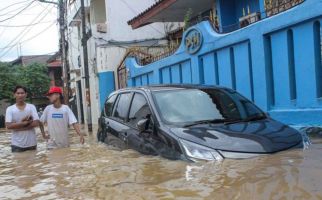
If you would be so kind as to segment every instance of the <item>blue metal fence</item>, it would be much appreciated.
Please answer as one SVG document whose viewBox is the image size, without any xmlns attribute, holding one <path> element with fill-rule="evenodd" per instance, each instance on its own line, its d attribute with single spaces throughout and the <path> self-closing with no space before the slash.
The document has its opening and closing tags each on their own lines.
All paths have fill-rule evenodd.
<svg viewBox="0 0 322 200">
<path fill-rule="evenodd" d="M 202 22 L 189 29 L 185 32 L 181 46 L 173 55 L 153 63 L 141 67 L 133 56 L 126 59 L 126 66 L 129 70 L 128 86 L 136 86 L 154 84 L 189 83 L 225 86 L 236 90 L 252 100 L 264 110 L 268 112 L 274 117 L 289 124 L 316 125 L 322 125 L 322 79 L 321 44 L 322 0 L 308 0 L 300 5 L 285 12 L 251 25 L 247 27 L 228 34 L 219 34 L 215 32 L 209 22 Z M 191 51 L 191 48 L 198 48 L 196 53 Z M 196 33 L 200 32 L 201 36 L 196 38 Z"/>
</svg>

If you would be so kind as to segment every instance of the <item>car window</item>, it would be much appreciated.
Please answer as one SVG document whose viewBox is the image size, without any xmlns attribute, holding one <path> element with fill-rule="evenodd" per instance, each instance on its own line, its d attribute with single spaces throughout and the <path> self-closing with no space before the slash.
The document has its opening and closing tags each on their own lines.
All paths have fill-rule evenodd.
<svg viewBox="0 0 322 200">
<path fill-rule="evenodd" d="M 114 112 L 114 117 L 120 119 L 124 121 L 127 117 L 128 111 L 132 96 L 132 93 L 124 93 L 120 95 L 117 105 Z"/>
<path fill-rule="evenodd" d="M 207 120 L 225 120 L 229 121 L 246 119 L 251 116 L 258 115 L 263 115 L 263 112 L 250 101 L 240 95 L 236 92 L 214 89 L 177 89 L 175 90 L 157 91 L 153 92 L 153 96 L 158 109 L 161 116 L 164 121 L 170 123 L 188 123 Z"/>
<path fill-rule="evenodd" d="M 109 98 L 108 99 L 105 103 L 104 110 L 104 114 L 106 117 L 110 117 L 112 114 L 114 102 L 115 102 L 117 95 L 114 95 Z"/>
<path fill-rule="evenodd" d="M 217 102 L 219 109 L 221 113 L 224 118 L 235 119 L 239 119 L 240 117 L 240 113 L 236 104 L 231 97 L 221 92 L 210 92 L 208 93 L 212 94 L 213 98 L 217 98 Z"/>
<path fill-rule="evenodd" d="M 135 127 L 138 121 L 139 121 L 142 119 L 144 119 L 151 115 L 151 112 L 148 104 L 146 99 L 143 94 L 136 93 L 134 96 L 131 106 L 130 110 L 129 119 L 129 123 L 130 125 Z"/>
</svg>

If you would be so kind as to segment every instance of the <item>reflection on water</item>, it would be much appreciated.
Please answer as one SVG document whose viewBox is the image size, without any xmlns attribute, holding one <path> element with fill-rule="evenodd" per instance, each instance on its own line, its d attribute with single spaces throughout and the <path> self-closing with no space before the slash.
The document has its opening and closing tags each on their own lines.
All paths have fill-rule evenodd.
<svg viewBox="0 0 322 200">
<path fill-rule="evenodd" d="M 318 139 L 313 139 L 313 144 L 310 149 L 289 151 L 273 155 L 244 160 L 225 160 L 219 163 L 189 163 L 181 161 L 171 161 L 158 157 L 143 156 L 136 152 L 129 150 L 121 152 L 108 149 L 104 144 L 97 144 L 94 136 L 87 136 L 87 142 L 84 146 L 78 145 L 78 137 L 72 137 L 73 143 L 71 148 L 47 151 L 44 143 L 40 142 L 37 151 L 16 154 L 12 154 L 9 147 L 10 143 L 8 134 L 0 133 L 0 199 L 130 199 L 258 199 L 322 199 L 322 141 Z"/>
</svg>

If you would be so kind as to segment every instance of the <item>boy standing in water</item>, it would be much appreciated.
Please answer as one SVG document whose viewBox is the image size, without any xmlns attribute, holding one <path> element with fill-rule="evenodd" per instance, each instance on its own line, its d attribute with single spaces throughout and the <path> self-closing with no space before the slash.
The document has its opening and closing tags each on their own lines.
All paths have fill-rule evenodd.
<svg viewBox="0 0 322 200">
<path fill-rule="evenodd" d="M 75 130 L 80 137 L 81 144 L 85 143 L 84 142 L 84 136 L 80 133 L 80 129 L 75 116 L 71 110 L 67 105 L 62 104 L 63 100 L 62 92 L 61 88 L 57 87 L 52 87 L 47 94 L 49 101 L 53 104 L 46 107 L 40 119 L 40 128 L 44 139 L 48 140 L 47 148 L 51 149 L 54 148 L 60 148 L 69 147 L 68 128 L 69 125 L 72 125 Z M 49 135 L 45 133 L 43 123 L 47 123 L 48 131 Z"/>
<path fill-rule="evenodd" d="M 27 89 L 22 86 L 16 86 L 13 91 L 16 102 L 14 105 L 8 107 L 6 111 L 5 121 L 7 129 L 12 130 L 11 145 L 12 152 L 22 152 L 30 150 L 34 150 L 37 148 L 37 144 L 35 128 L 39 125 L 39 118 L 35 106 L 31 104 L 26 103 L 25 100 L 27 96 Z"/>
</svg>

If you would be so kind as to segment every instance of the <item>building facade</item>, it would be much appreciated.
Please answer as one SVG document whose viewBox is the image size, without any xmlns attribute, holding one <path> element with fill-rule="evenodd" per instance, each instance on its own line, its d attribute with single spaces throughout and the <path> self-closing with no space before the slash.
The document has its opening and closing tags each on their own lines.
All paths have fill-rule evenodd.
<svg viewBox="0 0 322 200">
<path fill-rule="evenodd" d="M 128 22 L 136 30 L 149 24 L 162 21 L 177 22 L 188 12 L 189 8 L 193 8 L 187 20 L 190 24 L 184 32 L 180 46 L 173 54 L 156 59 L 151 62 L 142 64 L 142 58 L 131 55 L 125 60 L 128 80 L 122 85 L 135 86 L 153 84 L 163 84 L 186 83 L 223 86 L 235 89 L 254 102 L 274 118 L 293 125 L 322 125 L 322 65 L 321 61 L 322 47 L 321 39 L 322 35 L 322 0 L 314 0 L 299 1 L 293 0 L 237 0 L 212 0 L 206 1 L 180 0 L 161 0 Z"/>
<path fill-rule="evenodd" d="M 100 113 L 105 100 L 109 94 L 111 92 L 118 88 L 116 76 L 118 67 L 128 52 L 132 49 L 153 47 L 153 49 L 167 45 L 163 23 L 158 23 L 136 30 L 132 30 L 127 21 L 132 18 L 147 7 L 153 4 L 154 0 L 122 0 L 118 1 L 110 0 L 85 0 L 86 32 L 86 40 L 83 39 L 81 21 L 80 0 L 69 1 L 67 9 L 68 33 L 68 54 L 70 78 L 70 84 L 72 97 L 70 101 L 76 104 L 79 122 L 97 124 Z M 82 45 L 82 41 L 87 43 L 90 90 L 90 97 L 86 94 L 84 77 L 85 79 L 84 61 Z"/>
</svg>

